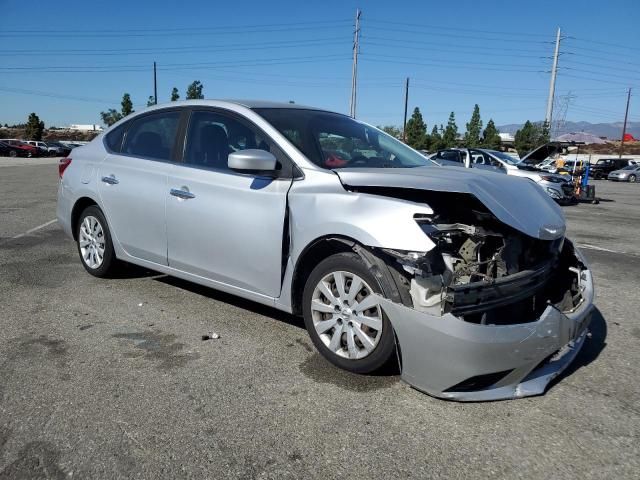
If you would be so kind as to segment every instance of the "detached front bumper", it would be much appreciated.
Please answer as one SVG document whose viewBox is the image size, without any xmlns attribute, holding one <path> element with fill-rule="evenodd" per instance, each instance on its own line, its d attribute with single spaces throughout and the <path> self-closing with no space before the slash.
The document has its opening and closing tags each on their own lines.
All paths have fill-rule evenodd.
<svg viewBox="0 0 640 480">
<path fill-rule="evenodd" d="M 536 322 L 505 325 L 483 325 L 466 322 L 451 314 L 437 316 L 417 311 L 379 296 L 380 304 L 395 330 L 402 362 L 402 378 L 415 388 L 436 397 L 460 401 L 483 401 L 524 397 L 544 393 L 546 386 L 572 362 L 584 343 L 593 308 L 594 288 L 590 270 L 581 270 L 582 301 L 572 312 L 563 313 L 550 304 Z"/>
</svg>

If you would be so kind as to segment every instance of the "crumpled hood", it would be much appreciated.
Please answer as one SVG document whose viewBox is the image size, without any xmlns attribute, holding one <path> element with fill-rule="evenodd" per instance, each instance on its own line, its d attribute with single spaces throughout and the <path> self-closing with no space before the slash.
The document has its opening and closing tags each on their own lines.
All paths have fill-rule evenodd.
<svg viewBox="0 0 640 480">
<path fill-rule="evenodd" d="M 412 168 L 367 169 L 363 168 L 347 168 L 334 170 L 339 177 L 343 185 L 355 187 L 387 187 L 446 192 L 464 193 L 473 195 L 481 202 L 502 222 L 532 237 L 547 240 L 555 239 L 564 235 L 566 228 L 563 212 L 537 184 L 526 178 L 520 178 L 476 169 L 468 170 L 455 167 L 418 167 Z"/>
</svg>

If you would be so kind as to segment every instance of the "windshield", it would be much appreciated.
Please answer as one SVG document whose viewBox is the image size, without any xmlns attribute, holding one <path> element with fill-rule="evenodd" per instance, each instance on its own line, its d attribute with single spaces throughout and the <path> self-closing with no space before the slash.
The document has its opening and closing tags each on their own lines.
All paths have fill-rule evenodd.
<svg viewBox="0 0 640 480">
<path fill-rule="evenodd" d="M 634 170 L 638 168 L 640 168 L 636 165 L 630 165 L 625 167 L 621 170 Z"/>
<path fill-rule="evenodd" d="M 320 167 L 328 169 L 353 167 L 366 168 L 393 168 L 431 166 L 433 162 L 393 137 L 371 126 L 340 114 L 314 110 L 279 108 L 259 108 L 254 110 L 271 124 L 290 141 L 311 161 Z"/>
<path fill-rule="evenodd" d="M 489 150 L 490 153 L 494 156 L 507 163 L 511 165 L 516 165 L 521 161 L 517 159 L 516 159 L 512 156 L 504 152 L 497 151 L 493 150 Z"/>
</svg>

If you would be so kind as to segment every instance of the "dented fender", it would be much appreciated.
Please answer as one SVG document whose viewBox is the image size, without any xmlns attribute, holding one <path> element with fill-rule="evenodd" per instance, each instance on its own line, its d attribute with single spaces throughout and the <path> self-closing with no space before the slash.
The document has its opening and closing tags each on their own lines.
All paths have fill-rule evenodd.
<svg viewBox="0 0 640 480">
<path fill-rule="evenodd" d="M 305 177 L 313 176 L 313 181 L 294 182 L 288 194 L 289 215 L 292 249 L 291 255 L 294 265 L 305 247 L 330 232 L 332 236 L 344 236 L 371 247 L 388 248 L 401 250 L 425 252 L 431 250 L 435 245 L 423 231 L 413 218 L 415 214 L 432 215 L 433 211 L 429 206 L 404 200 L 346 191 L 335 173 L 325 171 L 305 170 Z"/>
</svg>

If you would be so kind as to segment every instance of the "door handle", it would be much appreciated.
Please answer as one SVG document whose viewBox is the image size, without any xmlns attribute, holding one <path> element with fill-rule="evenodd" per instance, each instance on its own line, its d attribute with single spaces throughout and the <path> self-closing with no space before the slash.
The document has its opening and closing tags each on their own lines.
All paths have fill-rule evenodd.
<svg viewBox="0 0 640 480">
<path fill-rule="evenodd" d="M 109 176 L 103 176 L 101 179 L 102 182 L 112 185 L 118 184 L 119 182 L 115 177 L 113 174 Z"/>
<path fill-rule="evenodd" d="M 187 190 L 179 189 L 170 189 L 170 194 L 177 197 L 181 199 L 191 199 L 195 198 L 195 194 L 192 193 Z"/>
</svg>

